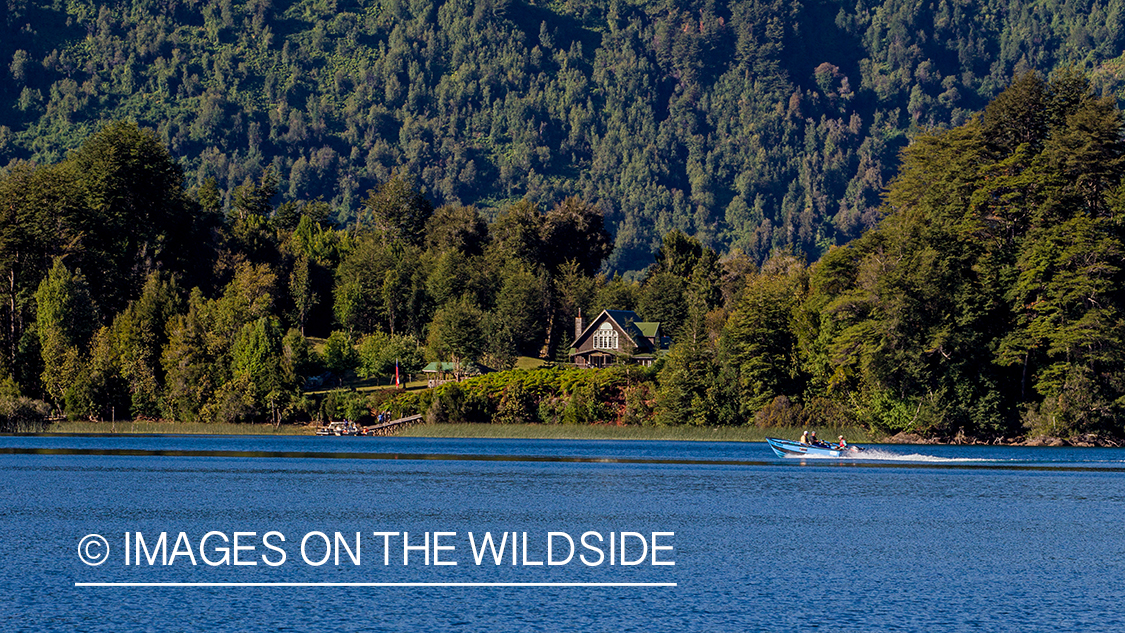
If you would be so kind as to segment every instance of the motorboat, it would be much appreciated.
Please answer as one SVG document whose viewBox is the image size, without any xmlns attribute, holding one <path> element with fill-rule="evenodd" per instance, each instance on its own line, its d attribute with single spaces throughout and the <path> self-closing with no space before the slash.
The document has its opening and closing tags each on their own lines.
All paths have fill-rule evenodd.
<svg viewBox="0 0 1125 633">
<path fill-rule="evenodd" d="M 840 457 L 863 449 L 852 446 L 842 446 L 823 443 L 818 445 L 802 444 L 801 442 L 775 438 L 766 438 L 767 443 L 779 457 L 798 456 Z"/>
</svg>

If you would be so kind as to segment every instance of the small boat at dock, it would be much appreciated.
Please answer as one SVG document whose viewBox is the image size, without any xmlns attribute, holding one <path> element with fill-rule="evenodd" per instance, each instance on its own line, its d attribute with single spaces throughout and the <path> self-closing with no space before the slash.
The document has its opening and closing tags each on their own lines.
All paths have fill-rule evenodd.
<svg viewBox="0 0 1125 633">
<path fill-rule="evenodd" d="M 335 421 L 327 424 L 316 429 L 315 434 L 319 436 L 355 436 L 359 435 L 363 432 L 354 422 L 348 421 Z"/>
<path fill-rule="evenodd" d="M 362 426 L 348 420 L 329 422 L 316 428 L 315 435 L 320 436 L 387 436 L 413 425 L 424 422 L 424 416 L 419 414 L 386 421 L 370 426 Z"/>
</svg>

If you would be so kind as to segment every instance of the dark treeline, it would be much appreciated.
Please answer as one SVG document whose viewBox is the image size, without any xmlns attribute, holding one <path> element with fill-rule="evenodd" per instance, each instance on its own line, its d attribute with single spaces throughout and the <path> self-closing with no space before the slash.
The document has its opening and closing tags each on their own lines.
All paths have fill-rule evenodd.
<svg viewBox="0 0 1125 633">
<path fill-rule="evenodd" d="M 888 187 L 880 225 L 809 266 L 799 254 L 775 254 L 760 267 L 745 254 L 723 256 L 682 231 L 667 232 L 640 282 L 599 274 L 613 250 L 600 210 L 575 196 L 545 210 L 526 200 L 504 206 L 490 223 L 473 206 L 433 206 L 408 175 L 398 173 L 367 193 L 351 224 L 335 229 L 324 201 L 281 202 L 273 174 L 235 189 L 225 207 L 214 181 L 186 193 L 183 174 L 156 134 L 129 123 L 109 124 L 56 165 L 15 164 L 0 175 L 0 272 L 7 299 L 0 304 L 3 417 L 8 420 L 40 416 L 48 405 L 77 418 L 158 416 L 177 420 L 280 421 L 345 414 L 356 418 L 377 405 L 429 413 L 433 419 L 727 425 L 860 424 L 881 432 L 913 431 L 936 436 L 1121 435 L 1125 394 L 1125 246 L 1125 148 L 1122 113 L 1112 97 L 1097 97 L 1084 74 L 1067 70 L 1047 80 L 1034 73 L 1022 74 L 981 113 L 953 130 L 920 134 L 904 153 L 899 175 Z M 602 309 L 631 309 L 674 336 L 673 348 L 651 369 L 514 371 L 396 398 L 390 390 L 368 398 L 337 394 L 316 402 L 305 395 L 310 379 L 324 373 L 388 379 L 397 361 L 404 372 L 416 371 L 428 360 L 478 361 L 496 369 L 510 369 L 520 354 L 565 361 L 576 313 L 591 315 Z"/>
<path fill-rule="evenodd" d="M 919 130 L 960 126 L 1023 70 L 1081 65 L 1106 94 L 1120 90 L 1125 16 L 1116 2 L 977 0 L 968 3 L 817 0 L 634 1 L 574 0 L 563 2 L 496 0 L 172 0 L 105 3 L 88 0 L 8 0 L 0 43 L 0 165 L 15 157 L 56 164 L 108 120 L 133 120 L 153 130 L 186 172 L 192 192 L 214 179 L 220 208 L 236 205 L 233 194 L 271 172 L 281 201 L 325 200 L 338 227 L 357 220 L 367 191 L 400 171 L 415 175 L 421 192 L 437 205 L 476 206 L 488 218 L 523 198 L 548 209 L 574 194 L 603 211 L 615 246 L 605 266 L 639 279 L 664 234 L 676 228 L 723 254 L 738 249 L 760 265 L 777 250 L 802 254 L 810 261 L 877 224 L 880 193 L 894 175 L 898 150 Z"/>
</svg>

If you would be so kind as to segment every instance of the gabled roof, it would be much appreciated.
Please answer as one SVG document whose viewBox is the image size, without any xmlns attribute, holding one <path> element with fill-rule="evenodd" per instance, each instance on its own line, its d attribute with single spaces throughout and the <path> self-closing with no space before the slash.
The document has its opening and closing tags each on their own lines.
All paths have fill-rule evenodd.
<svg viewBox="0 0 1125 633">
<path fill-rule="evenodd" d="M 653 338 L 657 336 L 661 323 L 659 322 L 635 322 L 634 324 L 644 337 Z"/>
<path fill-rule="evenodd" d="M 603 316 L 614 323 L 620 331 L 628 337 L 633 347 L 638 350 L 650 347 L 649 338 L 655 337 L 660 325 L 660 322 L 642 322 L 638 320 L 638 316 L 634 311 L 622 310 L 604 310 L 598 316 L 592 319 L 580 335 L 576 338 L 571 347 L 576 348 L 579 342 L 589 335 L 596 326 L 603 322 Z M 658 340 L 656 347 L 661 343 Z"/>
</svg>

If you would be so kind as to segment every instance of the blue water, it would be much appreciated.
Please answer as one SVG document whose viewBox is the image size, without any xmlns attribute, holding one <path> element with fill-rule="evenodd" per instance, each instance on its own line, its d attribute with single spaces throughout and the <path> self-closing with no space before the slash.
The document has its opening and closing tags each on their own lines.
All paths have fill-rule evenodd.
<svg viewBox="0 0 1125 633">
<path fill-rule="evenodd" d="M 939 631 L 1125 631 L 1125 449 L 876 446 L 858 459 L 781 459 L 760 443 L 714 443 L 271 437 L 13 437 L 0 437 L 0 561 L 1 629 L 63 631 L 447 631 Z M 565 565 L 513 565 L 507 550 L 502 564 L 475 564 L 468 534 L 528 533 L 528 562 L 545 561 L 547 532 L 566 532 L 576 543 L 575 556 Z M 637 565 L 584 565 L 577 556 L 597 557 L 577 541 L 585 533 L 637 533 L 669 549 Z M 342 550 L 340 564 L 309 565 L 300 556 L 300 540 L 308 533 L 343 534 L 351 545 L 359 531 L 362 545 L 358 567 Z M 169 554 L 181 531 L 198 564 L 182 552 L 170 565 L 124 564 L 124 533 L 141 533 L 149 546 L 165 531 Z M 201 559 L 200 540 L 211 531 L 243 535 L 242 561 L 258 561 L 255 566 L 207 565 Z M 372 532 L 410 532 L 410 545 L 422 546 L 425 533 L 445 532 L 439 557 L 458 565 L 426 565 L 420 549 L 402 565 L 402 536 L 390 537 L 389 565 L 384 565 L 383 539 Z M 173 586 L 166 583 L 483 583 L 491 586 Z M 89 533 L 106 536 L 110 557 L 97 567 L 79 560 L 79 542 Z M 261 542 L 269 530 L 285 535 L 286 562 L 272 568 L 261 557 L 279 558 Z M 626 558 L 639 561 L 641 537 L 629 536 Z M 315 561 L 327 552 L 315 535 L 307 553 Z M 222 540 L 212 536 L 205 554 L 217 561 Z M 75 586 L 79 583 L 142 583 L 162 586 Z M 556 586 L 501 586 L 497 583 L 548 583 Z"/>
</svg>

